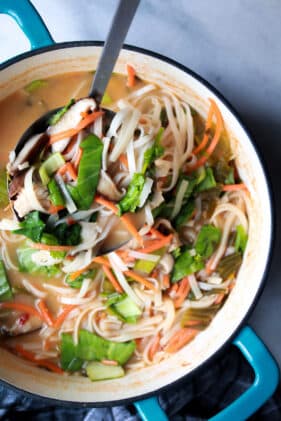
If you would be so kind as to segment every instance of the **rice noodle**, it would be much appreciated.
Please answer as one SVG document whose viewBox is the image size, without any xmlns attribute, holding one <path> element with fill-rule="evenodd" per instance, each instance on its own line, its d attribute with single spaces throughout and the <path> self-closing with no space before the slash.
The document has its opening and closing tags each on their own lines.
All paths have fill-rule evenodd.
<svg viewBox="0 0 281 421">
<path fill-rule="evenodd" d="M 26 279 L 24 279 L 23 278 L 22 283 L 24 287 L 27 291 L 32 293 L 35 296 L 39 298 L 45 298 L 47 294 L 47 292 L 43 291 L 35 286 L 32 282 Z"/>
<path fill-rule="evenodd" d="M 177 193 L 174 207 L 171 215 L 171 219 L 175 218 L 179 212 L 182 206 L 182 201 L 183 203 L 184 196 L 188 187 L 189 183 L 187 180 L 182 180 L 179 189 Z"/>
</svg>

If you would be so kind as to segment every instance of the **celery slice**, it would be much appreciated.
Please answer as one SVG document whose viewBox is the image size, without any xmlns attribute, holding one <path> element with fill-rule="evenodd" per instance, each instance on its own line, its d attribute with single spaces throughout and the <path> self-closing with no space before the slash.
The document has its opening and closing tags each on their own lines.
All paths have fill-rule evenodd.
<svg viewBox="0 0 281 421">
<path fill-rule="evenodd" d="M 64 165 L 65 161 L 61 154 L 58 151 L 47 158 L 47 160 L 43 162 L 39 169 L 39 174 L 41 178 L 43 184 L 46 185 L 48 184 L 50 180 L 50 176 L 55 172 L 62 166 Z"/>
<path fill-rule="evenodd" d="M 86 367 L 86 372 L 91 381 L 97 381 L 101 380 L 112 379 L 122 377 L 126 374 L 125 373 L 124 369 L 120 366 L 111 366 L 103 364 L 99 362 L 91 361 L 93 362 L 88 363 Z"/>
</svg>

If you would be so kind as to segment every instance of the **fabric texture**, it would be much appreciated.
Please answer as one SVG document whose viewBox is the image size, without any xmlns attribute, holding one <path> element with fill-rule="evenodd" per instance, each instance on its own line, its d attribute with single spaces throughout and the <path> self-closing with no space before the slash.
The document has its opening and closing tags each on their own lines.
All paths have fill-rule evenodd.
<svg viewBox="0 0 281 421">
<path fill-rule="evenodd" d="M 159 401 L 171 421 L 203 421 L 214 415 L 229 404 L 252 384 L 254 377 L 253 371 L 242 355 L 235 347 L 231 346 L 223 355 L 212 362 L 198 374 L 159 394 Z M 139 421 L 140 417 L 133 405 L 98 408 L 91 408 L 87 407 L 73 408 L 66 406 L 53 405 L 43 400 L 30 397 L 0 385 L 0 419 L 7 421 L 33 420 L 38 421 L 65 421 L 69 416 L 72 421 Z M 265 420 L 276 421 L 281 419 L 281 390 L 277 390 L 274 395 L 250 420 Z"/>
</svg>

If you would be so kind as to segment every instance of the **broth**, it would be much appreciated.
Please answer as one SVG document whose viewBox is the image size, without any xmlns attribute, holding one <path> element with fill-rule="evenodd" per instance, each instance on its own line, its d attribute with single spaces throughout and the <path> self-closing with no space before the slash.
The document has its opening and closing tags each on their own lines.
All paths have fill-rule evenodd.
<svg viewBox="0 0 281 421">
<path fill-rule="evenodd" d="M 111 122 L 104 122 L 104 116 L 87 97 L 93 72 L 70 73 L 31 83 L 0 102 L 1 148 L 0 164 L 4 169 L 11 151 L 22 134 L 31 123 L 47 111 L 67 104 L 71 98 L 85 98 L 73 103 L 56 122 L 52 122 L 44 135 L 48 142 L 36 149 L 36 156 L 27 155 L 16 165 L 12 154 L 8 165 L 10 206 L 0 209 L 1 251 L 4 268 L 0 274 L 0 342 L 14 353 L 40 365 L 39 360 L 48 361 L 42 366 L 58 373 L 77 371 L 93 380 L 101 368 L 105 379 L 125 375 L 124 369 L 135 370 L 159 362 L 186 345 L 210 323 L 234 286 L 247 243 L 248 223 L 247 202 L 249 193 L 238 173 L 220 111 L 211 99 L 207 121 L 189 105 L 188 98 L 181 98 L 169 87 L 164 88 L 138 79 L 131 68 L 133 87 L 121 74 L 113 74 L 103 100 L 104 107 L 111 108 L 116 113 Z M 108 250 L 114 238 L 122 238 L 129 241 L 118 250 L 101 257 L 95 257 L 101 249 Z M 12 287 L 8 301 L 1 293 L 1 282 Z M 14 220 L 11 205 L 21 218 L 21 222 Z"/>
</svg>

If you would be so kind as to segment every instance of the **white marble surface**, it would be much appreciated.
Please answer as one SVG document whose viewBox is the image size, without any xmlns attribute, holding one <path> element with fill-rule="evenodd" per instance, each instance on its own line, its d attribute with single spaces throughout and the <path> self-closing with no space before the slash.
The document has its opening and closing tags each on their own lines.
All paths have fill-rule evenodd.
<svg viewBox="0 0 281 421">
<path fill-rule="evenodd" d="M 191 68 L 212 83 L 237 109 L 252 132 L 268 165 L 273 182 L 276 204 L 276 216 L 279 217 L 281 197 L 279 183 L 281 168 L 280 162 L 281 150 L 281 72 L 281 27 L 280 23 L 281 9 L 281 0 L 216 0 L 212 2 L 205 0 L 142 0 L 136 17 L 125 42 L 155 51 L 168 56 Z M 41 14 L 56 41 L 83 40 L 104 40 L 112 12 L 117 0 L 32 0 Z M 281 260 L 279 256 L 281 232 L 280 225 L 276 230 L 275 254 L 264 292 L 250 319 L 250 323 L 269 347 L 281 366 L 281 337 L 279 330 L 281 315 Z M 15 28 L 9 19 L 0 15 L 0 61 L 28 49 L 27 40 Z"/>
</svg>

